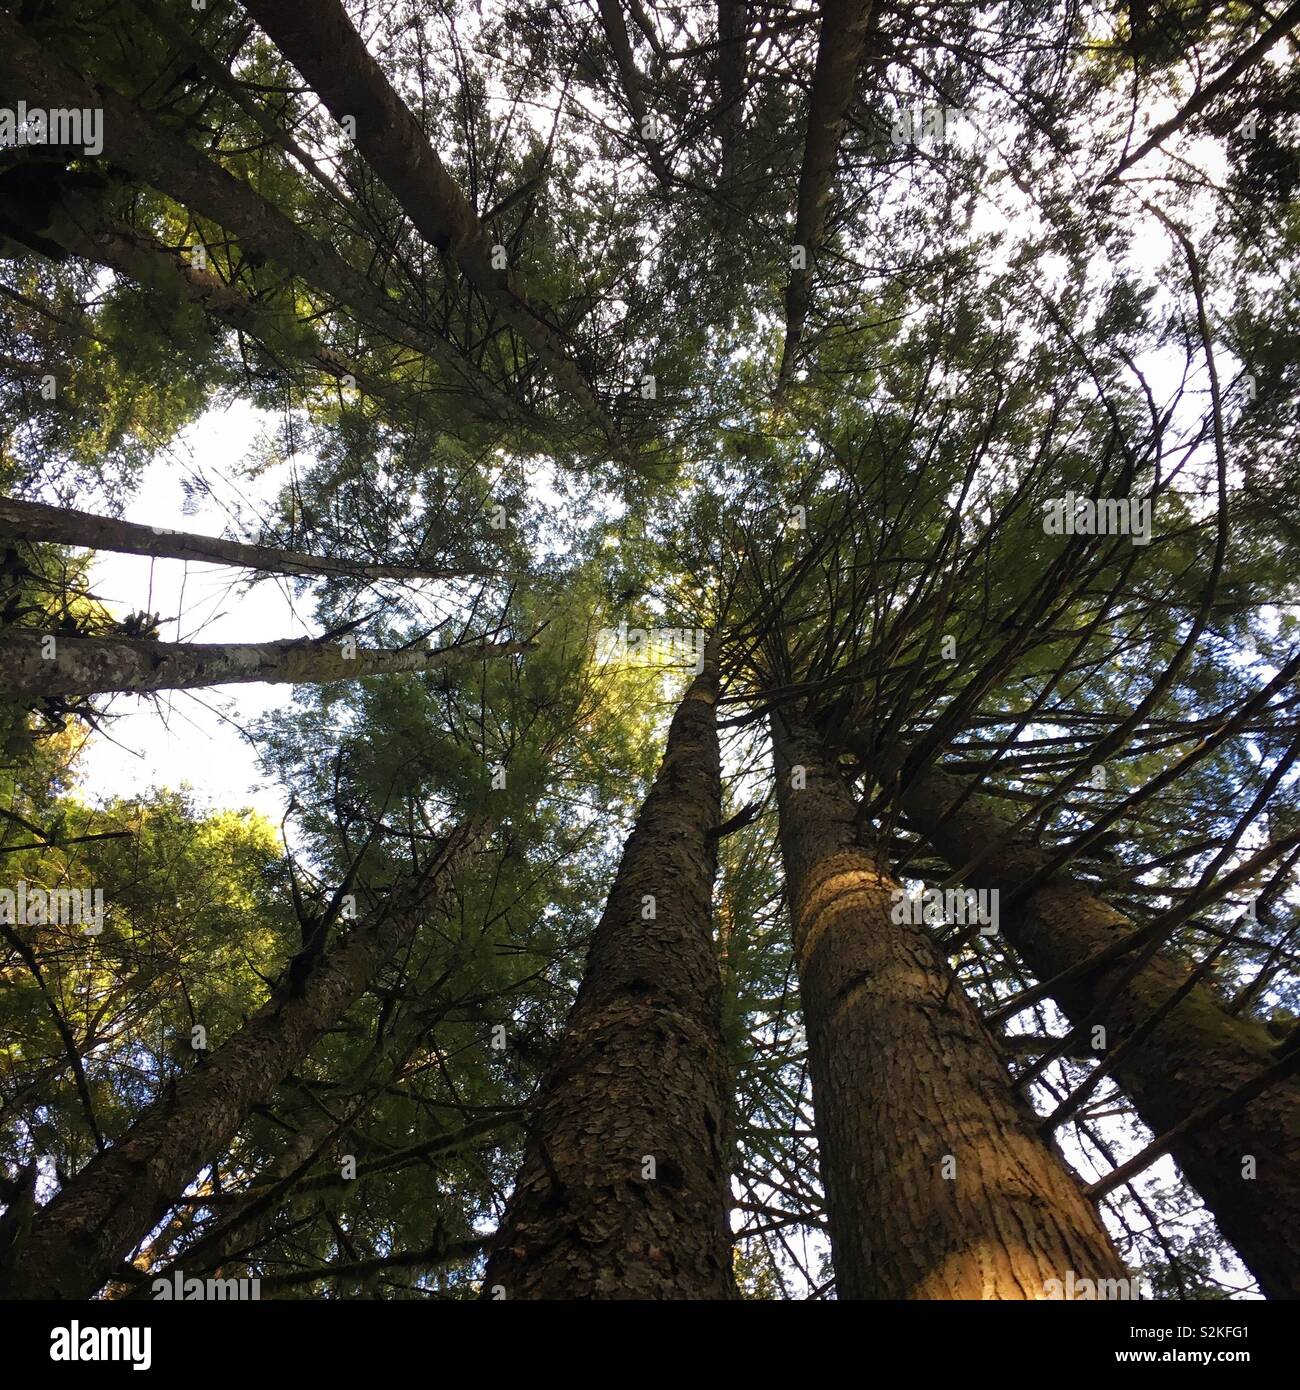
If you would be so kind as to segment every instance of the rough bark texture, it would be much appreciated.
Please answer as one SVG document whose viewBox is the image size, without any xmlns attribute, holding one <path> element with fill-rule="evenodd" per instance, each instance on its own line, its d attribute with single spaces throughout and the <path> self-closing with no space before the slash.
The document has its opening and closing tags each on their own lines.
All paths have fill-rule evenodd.
<svg viewBox="0 0 1300 1390">
<path fill-rule="evenodd" d="M 345 933 L 335 947 L 318 957 L 301 981 L 280 987 L 271 1002 L 196 1067 L 168 1087 L 164 1095 L 109 1149 L 94 1158 L 36 1215 L 21 1253 L 0 1276 L 0 1298 L 88 1298 L 96 1292 L 163 1216 L 197 1171 L 223 1148 L 255 1105 L 267 1101 L 276 1085 L 306 1057 L 317 1038 L 349 1009 L 383 965 L 410 936 L 487 833 L 485 825 L 456 827 L 435 862 L 369 922 Z"/>
<path fill-rule="evenodd" d="M 1017 1104 L 988 1033 L 958 983 L 952 980 L 925 926 L 891 921 L 893 879 L 856 840 L 854 802 L 825 758 L 818 737 L 799 714 L 788 712 L 773 719 L 781 842 L 808 1041 L 817 1131 L 839 1298 L 1040 1300 L 1050 1279 L 1126 1277 L 1100 1221 L 1057 1155 L 1034 1134 L 1032 1115 Z M 804 769 L 804 788 L 791 786 L 796 767 Z M 944 1177 L 945 1157 L 955 1163 L 952 1178 Z"/>
<path fill-rule="evenodd" d="M 810 99 L 804 158 L 800 174 L 793 245 L 805 248 L 806 269 L 792 271 L 786 294 L 786 329 L 778 381 L 783 386 L 793 374 L 809 304 L 814 257 L 822 242 L 833 186 L 834 165 L 872 12 L 872 0 L 822 0 L 818 49 Z"/>
<path fill-rule="evenodd" d="M 302 553 L 137 524 L 45 504 L 0 497 L 0 539 L 61 544 L 154 557 L 237 566 L 260 572 L 302 576 L 344 576 L 367 580 L 448 578 L 491 573 L 488 569 L 439 569 L 368 563 L 351 559 Z"/>
<path fill-rule="evenodd" d="M 664 761 L 627 844 L 602 918 L 596 930 L 578 996 L 531 1124 L 526 1154 L 486 1269 L 484 1298 L 718 1299 L 735 1297 L 727 1216 L 730 1205 L 725 1147 L 726 1087 L 721 1040 L 720 979 L 710 922 L 720 804 L 719 756 L 715 717 L 718 682 L 717 658 L 711 651 L 672 721 Z M 647 895 L 654 897 L 654 919 L 643 917 Z"/>
<path fill-rule="evenodd" d="M 144 692 L 239 683 L 324 683 L 378 674 L 413 672 L 516 654 L 532 648 L 529 642 L 475 642 L 431 651 L 423 642 L 406 649 L 369 650 L 358 647 L 350 657 L 342 641 L 318 642 L 309 639 L 253 644 L 204 644 L 166 643 L 153 640 L 54 636 L 54 656 L 44 655 L 47 636 L 34 632 L 11 630 L 0 634 L 0 694 L 19 697 Z"/>
<path fill-rule="evenodd" d="M 246 250 L 268 257 L 353 310 L 358 317 L 393 340 L 441 362 L 452 376 L 485 400 L 499 419 L 522 419 L 521 409 L 492 385 L 483 374 L 434 333 L 413 326 L 395 312 L 385 294 L 330 247 L 312 238 L 246 183 L 231 174 L 112 89 L 62 63 L 50 51 L 39 48 L 14 18 L 0 11 L 0 83 L 13 92 L 40 92 L 47 105 L 103 109 L 103 158 L 233 233 Z"/>
<path fill-rule="evenodd" d="M 1234 1115 L 1179 1139 L 1171 1152 L 1269 1298 L 1300 1298 L 1300 1079 L 1292 1077 L 1277 1084 Z M 1229 1015 L 1211 987 L 1198 984 L 1143 1041 L 1119 1060 L 1114 1074 L 1146 1124 L 1159 1136 L 1198 1109 L 1230 1094 L 1273 1062 L 1271 1038 L 1259 1023 Z M 929 771 L 905 784 L 900 803 L 908 817 L 958 873 L 987 851 L 994 851 L 966 876 L 970 887 L 998 888 L 1004 900 L 1046 862 L 1048 855 L 1009 833 L 1007 822 L 981 797 L 971 797 L 958 807 L 962 781 Z M 1000 930 L 1034 974 L 1047 981 L 1133 932 L 1135 924 L 1065 873 L 1001 911 Z M 1171 954 L 1159 953 L 1111 998 L 1132 957 L 1125 957 L 1059 987 L 1053 995 L 1069 1019 L 1104 1025 L 1111 1049 L 1146 1021 L 1187 979 L 1188 967 Z M 1243 1178 L 1243 1159 L 1250 1154 L 1256 1159 L 1256 1177 Z"/>
<path fill-rule="evenodd" d="M 562 389 L 575 400 L 622 460 L 633 461 L 585 379 L 569 357 L 555 331 L 532 305 L 515 274 L 493 266 L 493 244 L 474 209 L 430 145 L 424 131 L 367 49 L 339 0 L 246 0 L 245 6 L 284 55 L 299 70 L 336 119 L 353 118 L 357 150 L 393 194 L 421 235 L 439 250 L 450 255 L 476 289 L 531 348 Z"/>
</svg>

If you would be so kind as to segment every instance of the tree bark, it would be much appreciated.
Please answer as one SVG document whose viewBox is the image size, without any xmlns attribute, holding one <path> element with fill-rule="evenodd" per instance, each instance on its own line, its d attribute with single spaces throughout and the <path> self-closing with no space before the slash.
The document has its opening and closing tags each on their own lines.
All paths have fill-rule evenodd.
<svg viewBox="0 0 1300 1390">
<path fill-rule="evenodd" d="M 286 1190 L 278 1202 L 257 1206 L 261 1192 L 253 1193 L 231 1213 L 223 1213 L 221 1228 L 210 1248 L 200 1253 L 195 1261 L 187 1261 L 185 1250 L 180 1251 L 156 1277 L 165 1277 L 177 1271 L 193 1276 L 219 1271 L 227 1260 L 237 1260 L 241 1251 L 252 1248 L 273 1226 L 283 1206 L 294 1195 L 291 1188 Z M 302 1128 L 266 1172 L 269 1183 L 277 1183 L 291 1177 L 339 1127 L 327 1117 L 317 1117 Z"/>
<path fill-rule="evenodd" d="M 716 120 L 721 146 L 721 175 L 724 185 L 729 185 L 735 176 L 742 130 L 747 52 L 748 0 L 717 0 L 719 105 Z"/>
<path fill-rule="evenodd" d="M 635 139 L 644 146 L 652 170 L 657 180 L 667 189 L 671 186 L 672 177 L 657 140 L 645 134 L 647 117 L 651 114 L 646 106 L 641 76 L 636 64 L 621 6 L 621 0 L 597 0 L 602 27 L 618 68 L 625 96 L 635 129 Z"/>
<path fill-rule="evenodd" d="M 52 636 L 13 629 L 0 633 L 0 695 L 26 697 L 135 693 L 241 683 L 320 684 L 372 675 L 423 671 L 530 651 L 533 644 L 522 641 L 495 642 L 477 641 L 432 651 L 422 642 L 405 649 L 357 649 L 349 657 L 341 641 L 322 642 L 306 639 L 244 644 L 167 643 L 154 640 Z M 46 642 L 55 642 L 53 656 L 44 656 Z"/>
<path fill-rule="evenodd" d="M 484 1298 L 725 1299 L 736 1297 L 728 1226 L 727 1089 L 722 1052 L 720 975 L 710 926 L 720 812 L 720 775 L 715 710 L 718 688 L 717 652 L 711 643 L 702 673 L 693 681 L 673 719 L 662 765 L 625 849 L 603 916 L 595 932 L 580 989 L 530 1126 L 526 1154 L 488 1261 Z"/>
<path fill-rule="evenodd" d="M 492 407 L 494 418 L 521 420 L 525 413 L 445 341 L 427 329 L 414 327 L 395 312 L 382 289 L 369 281 L 332 248 L 314 239 L 256 191 L 107 86 L 70 68 L 47 50 L 38 47 L 15 19 L 0 11 L 0 80 L 16 91 L 39 91 L 48 105 L 103 110 L 103 158 L 233 233 L 246 250 L 270 258 L 349 308 L 364 322 L 394 340 L 441 363 L 452 376 Z"/>
<path fill-rule="evenodd" d="M 272 357 L 290 357 L 339 381 L 348 381 L 358 389 L 408 416 L 427 413 L 428 401 L 386 379 L 371 374 L 354 361 L 323 344 L 310 326 L 287 313 L 261 306 L 211 272 L 190 264 L 183 250 L 165 246 L 152 237 L 128 226 L 97 218 L 80 200 L 64 197 L 57 206 L 58 219 L 46 228 L 30 227 L 28 244 L 39 250 L 42 241 L 55 243 L 77 258 L 107 268 L 144 286 L 168 286 L 180 297 L 196 305 L 220 323 L 258 341 Z M 21 215 L 10 210 L 11 219 Z"/>
<path fill-rule="evenodd" d="M 959 983 L 952 978 L 924 924 L 893 921 L 895 880 L 857 840 L 854 801 L 821 750 L 820 739 L 799 711 L 772 716 L 781 842 L 808 1042 L 816 1124 L 839 1298 L 1037 1300 L 1049 1296 L 1048 1280 L 1125 1278 L 1125 1272 L 1093 1207 L 1086 1201 L 1061 1159 L 1034 1132 L 1034 1116 L 1016 1102 L 992 1042 Z"/>
<path fill-rule="evenodd" d="M 872 0 L 822 0 L 818 47 L 810 99 L 804 158 L 800 173 L 793 245 L 804 249 L 805 269 L 793 269 L 786 293 L 786 328 L 778 379 L 778 390 L 784 387 L 793 373 L 809 306 L 814 257 L 821 247 L 833 186 L 834 166 L 873 9 Z"/>
<path fill-rule="evenodd" d="M 957 873 L 987 854 L 969 873 L 969 887 L 996 888 L 1010 904 L 1000 912 L 1000 930 L 1036 977 L 1048 981 L 1133 932 L 1135 924 L 1064 872 L 1019 902 L 1010 897 L 1049 857 L 1014 834 L 985 798 L 973 796 L 957 805 L 966 787 L 959 780 L 933 770 L 904 783 L 900 803 L 907 817 Z M 1180 1138 L 1170 1152 L 1213 1213 L 1221 1229 L 1270 1298 L 1300 1298 L 1300 1077 L 1278 1083 L 1237 1113 Z M 1119 1059 L 1113 1075 L 1157 1137 L 1202 1107 L 1229 1094 L 1273 1063 L 1272 1039 L 1259 1023 L 1230 1015 L 1212 987 L 1198 983 L 1143 1041 Z M 1053 996 L 1069 1019 L 1103 1025 L 1110 1049 L 1142 1025 L 1186 982 L 1188 966 L 1162 951 L 1111 997 L 1132 959 L 1126 955 L 1056 989 Z M 1255 1157 L 1255 1177 L 1243 1176 L 1246 1157 Z"/>
<path fill-rule="evenodd" d="M 373 581 L 385 579 L 437 579 L 488 576 L 495 572 L 486 567 L 457 569 L 368 563 L 345 558 L 302 553 L 226 539 L 158 528 L 30 501 L 0 497 L 0 538 L 29 543 L 44 542 L 131 554 L 235 566 L 259 572 L 299 576 L 341 576 Z"/>
<path fill-rule="evenodd" d="M 267 1005 L 195 1068 L 168 1086 L 161 1098 L 110 1148 L 91 1160 L 35 1217 L 22 1249 L 0 1274 L 0 1298 L 88 1299 L 111 1278 L 118 1266 L 161 1219 L 197 1171 L 226 1145 L 255 1105 L 266 1102 L 277 1084 L 304 1059 L 320 1035 L 342 1017 L 446 890 L 449 879 L 481 844 L 489 829 L 482 823 L 456 826 L 434 862 L 362 926 L 345 933 L 336 946 L 317 957 L 299 982 L 290 974 Z"/>
<path fill-rule="evenodd" d="M 474 208 L 451 177 L 420 126 L 362 40 L 339 0 L 245 0 L 245 6 L 286 58 L 300 71 L 337 121 L 352 118 L 357 150 L 388 188 L 424 239 L 440 251 L 450 255 L 479 293 L 526 342 L 549 373 L 596 426 L 622 462 L 635 462 L 556 333 L 529 300 L 520 280 L 508 269 L 494 266 L 494 247 Z"/>
</svg>

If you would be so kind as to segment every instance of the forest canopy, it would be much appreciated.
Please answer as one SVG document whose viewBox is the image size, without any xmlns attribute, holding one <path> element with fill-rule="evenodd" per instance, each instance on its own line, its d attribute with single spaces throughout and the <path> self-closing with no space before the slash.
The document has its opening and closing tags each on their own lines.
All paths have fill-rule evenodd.
<svg viewBox="0 0 1300 1390">
<path fill-rule="evenodd" d="M 144 1301 L 223 1280 L 260 1299 L 1243 1300 L 1300 1297 L 1300 593 L 1297 256 L 1300 251 L 1300 5 L 1176 0 L 984 3 L 354 0 L 23 0 L 0 11 L 0 1298 Z"/>
</svg>

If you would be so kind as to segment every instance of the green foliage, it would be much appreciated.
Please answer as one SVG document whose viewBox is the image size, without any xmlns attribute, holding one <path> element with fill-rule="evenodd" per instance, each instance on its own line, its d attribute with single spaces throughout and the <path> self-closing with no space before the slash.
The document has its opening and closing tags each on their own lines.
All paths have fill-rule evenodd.
<svg viewBox="0 0 1300 1390">
<path fill-rule="evenodd" d="M 411 674 L 307 687 L 247 730 L 289 810 L 283 827 L 164 788 L 100 805 L 77 777 L 76 748 L 105 721 L 97 706 L 8 702 L 0 729 L 0 849 L 8 880 L 103 887 L 106 930 L 10 929 L 0 963 L 0 1146 L 9 1173 L 40 1157 L 44 1192 L 125 1130 L 194 1060 L 193 1025 L 218 1046 L 261 1004 L 340 883 L 370 912 L 468 819 L 488 823 L 484 844 L 443 901 L 178 1201 L 140 1268 L 179 1259 L 258 1272 L 269 1296 L 469 1298 L 522 1146 L 521 1120 L 553 1056 L 620 850 L 654 770 L 683 675 L 602 656 L 601 633 L 619 626 L 723 630 L 726 815 L 757 802 L 754 819 L 722 842 L 715 912 L 734 1109 L 736 1276 L 746 1298 L 821 1296 L 831 1285 L 803 1034 L 772 812 L 765 720 L 773 702 L 807 701 L 862 808 L 861 830 L 922 883 L 947 874 L 897 816 L 887 783 L 908 751 L 981 776 L 1028 833 L 1139 921 L 1205 890 L 1165 944 L 1192 969 L 1231 932 L 1211 978 L 1243 1039 L 1266 1051 L 1266 1016 L 1300 1007 L 1288 946 L 1296 903 L 1282 852 L 1265 867 L 1259 919 L 1238 933 L 1242 894 L 1215 888 L 1243 855 L 1290 835 L 1298 819 L 1289 695 L 1227 726 L 1294 655 L 1297 627 L 1296 62 L 1280 49 L 1194 116 L 1135 178 L 1103 181 L 1156 117 L 1180 106 L 1254 37 L 1258 7 L 1182 0 L 1086 9 L 1062 4 L 878 9 L 838 145 L 796 373 L 775 392 L 817 40 L 813 9 L 751 18 L 738 120 L 726 121 L 712 13 L 653 7 L 631 35 L 646 105 L 665 125 L 652 160 L 623 77 L 587 16 L 556 6 L 404 3 L 350 12 L 514 275 L 509 298 L 470 284 L 449 245 L 425 244 L 389 187 L 235 5 L 159 20 L 154 7 L 26 6 L 22 21 L 52 50 L 140 104 L 163 131 L 238 178 L 321 249 L 338 255 L 408 332 L 396 335 L 320 271 L 266 257 L 249 236 L 102 162 L 51 151 L 6 173 L 0 339 L 0 482 L 6 491 L 104 512 L 125 504 L 146 466 L 236 400 L 265 412 L 253 455 L 185 486 L 228 503 L 232 532 L 280 549 L 438 570 L 445 577 L 395 582 L 312 575 L 290 581 L 305 617 L 377 648 L 518 639 L 528 651 Z M 1193 1193 L 1164 1176 L 1115 1193 L 1108 1210 L 1129 1258 L 1165 1297 L 1218 1298 L 1249 1285 Z M 122 635 L 73 553 L 16 542 L 0 570 L 3 626 L 84 636 Z M 66 255 L 69 189 L 95 217 L 172 251 L 202 248 L 242 327 L 193 300 L 168 253 L 133 280 Z M 1066 494 L 1152 501 L 1152 540 L 1048 533 L 1043 510 Z M 956 977 L 983 1008 L 996 1009 L 1029 982 L 1001 944 L 945 940 Z M 895 142 L 894 115 L 935 103 L 964 112 L 970 140 Z M 1128 1154 L 1145 1141 L 1125 1097 L 1108 1086 L 1106 1138 Z M 1066 1057 L 1030 1093 L 1046 1109 L 1088 1073 Z M 285 1183 L 251 1228 L 220 1234 L 240 1202 Z M 1067 1131 L 1072 1155 L 1105 1156 L 1091 1112 Z M 520 329 L 532 315 L 574 374 L 558 373 Z M 573 375 L 588 386 L 610 433 L 575 398 Z"/>
</svg>

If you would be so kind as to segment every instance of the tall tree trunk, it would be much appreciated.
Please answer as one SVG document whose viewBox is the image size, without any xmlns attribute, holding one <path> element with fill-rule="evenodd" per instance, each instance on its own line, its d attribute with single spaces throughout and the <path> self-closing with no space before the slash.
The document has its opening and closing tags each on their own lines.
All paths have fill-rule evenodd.
<svg viewBox="0 0 1300 1390">
<path fill-rule="evenodd" d="M 720 975 L 710 925 L 720 811 L 720 779 L 715 710 L 719 681 L 716 647 L 710 644 L 702 673 L 693 681 L 673 719 L 661 768 L 630 836 L 603 915 L 595 932 L 580 990 L 531 1122 L 526 1154 L 487 1267 L 483 1297 L 610 1299 L 735 1298 L 728 1222 L 729 1196 L 725 1146 L 727 1086 L 722 1055 Z"/>
<path fill-rule="evenodd" d="M 567 353 L 555 328 L 546 321 L 539 306 L 531 305 L 520 278 L 496 262 L 493 243 L 472 205 L 451 177 L 417 121 L 365 45 L 339 0 L 245 0 L 245 7 L 288 60 L 300 71 L 337 121 L 352 118 L 357 151 L 384 182 L 425 240 L 452 258 L 481 295 L 522 338 L 562 389 L 578 404 L 623 462 L 635 462 L 587 381 Z"/>
<path fill-rule="evenodd" d="M 799 180 L 793 246 L 803 249 L 805 268 L 793 268 L 786 293 L 786 327 L 777 387 L 783 388 L 794 371 L 809 304 L 814 260 L 823 238 L 833 186 L 834 165 L 873 8 L 872 0 L 822 0 L 818 48 L 810 98 L 804 157 Z"/>
<path fill-rule="evenodd" d="M 11 630 L 0 633 L 0 696 L 29 697 L 145 692 L 239 683 L 320 684 L 378 674 L 417 672 L 529 651 L 534 644 L 524 641 L 477 641 L 431 651 L 423 642 L 405 649 L 356 649 L 350 656 L 342 641 L 304 639 L 248 644 L 167 643 L 149 639 L 48 636 L 35 632 Z M 46 656 L 48 642 L 54 642 L 53 654 Z"/>
<path fill-rule="evenodd" d="M 747 52 L 748 0 L 717 0 L 719 105 L 716 124 L 721 144 L 721 177 L 724 185 L 729 185 L 735 177 L 743 120 Z"/>
<path fill-rule="evenodd" d="M 1181 1137 L 1170 1151 L 1268 1297 L 1300 1299 L 1300 1078 L 1281 1081 L 1233 1115 Z M 1275 1062 L 1270 1035 L 1258 1023 L 1229 1014 L 1213 988 L 1198 983 L 1141 1042 L 1117 1062 L 1114 1075 L 1154 1134 L 1161 1135 L 1197 1110 L 1227 1096 Z M 1013 833 L 985 797 L 970 797 L 957 805 L 966 789 L 960 780 L 935 771 L 904 782 L 900 803 L 906 815 L 957 873 L 982 858 L 968 873 L 969 887 L 997 888 L 1005 901 L 1044 864 L 1049 856 Z M 1065 872 L 1000 912 L 1000 930 L 1035 976 L 1048 981 L 1132 933 L 1134 924 Z M 1104 1026 L 1107 1048 L 1113 1048 L 1153 1016 L 1187 980 L 1187 965 L 1162 951 L 1116 992 L 1116 984 L 1133 960 L 1127 955 L 1059 986 L 1052 994 L 1068 1018 Z M 1255 1158 L 1254 1176 L 1244 1176 L 1247 1157 Z"/>
<path fill-rule="evenodd" d="M 256 1104 L 264 1103 L 286 1075 L 306 1057 L 319 1036 L 341 1018 L 445 892 L 450 879 L 485 839 L 487 826 L 474 824 L 455 827 L 436 859 L 366 924 L 345 933 L 336 946 L 316 957 L 299 980 L 291 970 L 268 1004 L 207 1058 L 167 1088 L 164 1094 L 112 1147 L 93 1158 L 35 1217 L 22 1248 L 0 1273 L 0 1298 L 87 1298 L 93 1295 L 164 1215 L 196 1172 L 222 1150 Z"/>
<path fill-rule="evenodd" d="M 302 576 L 341 576 L 373 581 L 384 579 L 440 579 L 495 574 L 489 567 L 443 568 L 368 563 L 347 558 L 308 554 L 220 538 L 168 530 L 95 515 L 68 508 L 9 498 L 0 498 L 0 540 L 44 542 L 154 557 L 237 566 L 258 572 Z"/>
<path fill-rule="evenodd" d="M 1033 1116 L 1015 1100 L 995 1048 L 960 984 L 952 978 L 925 925 L 893 921 L 895 880 L 857 841 L 854 801 L 824 754 L 818 736 L 801 714 L 792 710 L 772 718 L 781 842 L 808 1043 L 816 1123 L 839 1297 L 864 1299 L 1038 1299 L 1048 1296 L 1047 1280 L 1125 1278 L 1105 1229 L 1058 1156 L 1034 1134 Z"/>
<path fill-rule="evenodd" d="M 332 248 L 302 231 L 289 217 L 240 180 L 112 89 L 74 70 L 37 45 L 14 18 L 0 11 L 0 81 L 13 91 L 39 91 L 50 106 L 103 110 L 103 158 L 234 234 L 245 250 L 269 258 L 351 309 L 363 321 L 392 339 L 441 363 L 453 381 L 479 395 L 491 408 L 494 418 L 522 420 L 522 409 L 490 383 L 483 373 L 429 328 L 414 326 L 398 314 L 383 290 L 369 281 Z"/>
</svg>

